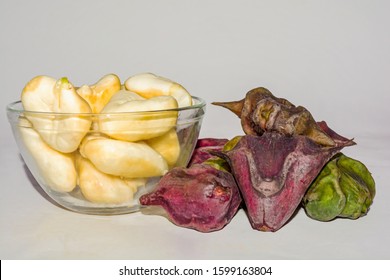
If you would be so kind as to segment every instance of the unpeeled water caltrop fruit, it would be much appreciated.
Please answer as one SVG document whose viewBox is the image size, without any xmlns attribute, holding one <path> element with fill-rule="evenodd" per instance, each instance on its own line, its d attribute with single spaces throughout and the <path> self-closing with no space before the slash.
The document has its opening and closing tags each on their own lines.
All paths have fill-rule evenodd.
<svg viewBox="0 0 390 280">
<path fill-rule="evenodd" d="M 228 140 L 226 139 L 203 138 L 198 140 L 190 162 L 187 168 L 181 167 L 176 167 L 164 175 L 153 192 L 142 196 L 140 199 L 141 204 L 147 206 L 156 205 L 164 208 L 170 220 L 175 224 L 182 227 L 193 229 L 202 232 L 209 232 L 219 230 L 226 226 L 231 220 L 237 212 L 242 201 L 236 182 L 230 171 L 225 160 L 212 154 L 212 152 L 221 152 Z"/>
<path fill-rule="evenodd" d="M 324 148 L 306 137 L 297 135 L 293 136 L 288 136 L 278 133 L 265 132 L 260 136 L 249 135 L 243 136 L 231 150 L 223 153 L 228 162 L 239 187 L 246 206 L 249 219 L 253 228 L 262 231 L 275 231 L 281 228 L 290 218 L 298 207 L 308 187 L 328 160 L 342 148 L 341 146 L 329 148 Z"/>
<path fill-rule="evenodd" d="M 373 201 L 376 192 L 374 179 L 364 164 L 356 160 L 339 153 L 330 161 L 326 165 L 305 194 L 303 201 L 304 208 L 308 216 L 319 221 L 329 221 L 339 217 L 356 219 L 361 216 L 366 215 Z"/>
<path fill-rule="evenodd" d="M 328 177 L 334 161 L 328 161 L 342 149 L 357 144 L 351 139 L 347 139 L 329 128 L 325 121 L 316 122 L 307 109 L 300 106 L 296 107 L 287 100 L 275 97 L 265 88 L 250 90 L 243 101 L 215 103 L 234 111 L 241 119 L 241 124 L 246 135 L 234 137 L 230 140 L 209 138 L 199 139 L 188 168 L 174 169 L 163 177 L 154 192 L 141 197 L 141 205 L 161 205 L 167 212 L 171 221 L 177 225 L 206 232 L 220 229 L 230 221 L 237 209 L 219 204 L 215 207 L 215 200 L 210 200 L 211 195 L 206 195 L 215 184 L 211 183 L 220 180 L 221 175 L 233 174 L 229 180 L 232 188 L 238 188 L 237 199 L 241 195 L 251 224 L 254 229 L 262 231 L 277 231 L 286 224 L 299 207 L 306 192 L 304 205 L 309 216 L 325 221 L 324 213 L 331 210 L 340 216 L 356 217 L 367 212 L 375 191 L 375 186 L 367 174 L 367 170 L 362 164 L 343 159 L 339 161 L 338 172 L 334 172 Z M 341 193 L 339 185 L 344 185 L 344 196 L 340 195 L 334 201 L 327 203 L 327 184 L 330 180 L 334 186 L 334 193 Z M 221 220 L 220 217 L 225 217 L 222 223 L 215 225 L 215 220 Z M 350 176 L 337 176 L 340 172 L 348 173 Z M 366 182 L 364 186 L 360 186 L 360 181 Z M 236 209 L 233 211 L 222 211 L 225 209 Z M 335 179 L 342 180 L 342 184 Z"/>
<path fill-rule="evenodd" d="M 204 138 L 198 140 L 194 150 L 191 157 L 190 161 L 188 165 L 189 166 L 199 163 L 201 163 L 215 156 L 213 152 L 217 151 L 221 151 L 226 143 L 228 142 L 228 139 L 205 138 Z"/>
<path fill-rule="evenodd" d="M 310 112 L 305 108 L 301 106 L 296 106 L 285 99 L 275 97 L 267 88 L 259 87 L 249 91 L 244 99 L 238 101 L 226 102 L 213 102 L 213 104 L 227 108 L 238 116 L 241 120 L 241 124 L 244 132 L 248 135 L 262 135 L 265 131 L 274 132 L 278 132 L 288 136 L 299 135 L 303 135 L 308 137 L 318 144 L 325 146 L 332 146 L 336 145 L 335 140 L 322 129 L 314 119 Z"/>
<path fill-rule="evenodd" d="M 240 189 L 252 227 L 262 231 L 275 231 L 281 228 L 292 216 L 298 208 L 305 193 L 314 179 L 329 160 L 344 147 L 354 145 L 353 141 L 338 134 L 329 128 L 325 122 L 316 122 L 308 110 L 301 106 L 295 106 L 287 100 L 273 96 L 271 92 L 264 88 L 255 88 L 247 93 L 243 100 L 230 102 L 214 102 L 213 104 L 227 108 L 236 114 L 241 120 L 241 124 L 246 136 L 241 137 L 232 149 L 221 154 L 228 162 Z"/>
<path fill-rule="evenodd" d="M 228 172 L 217 169 L 207 164 L 195 164 L 188 168 L 177 167 L 168 172 L 159 182 L 155 190 L 148 194 L 141 196 L 140 203 L 146 206 L 157 205 L 163 207 L 166 211 L 170 220 L 178 226 L 193 229 L 202 232 L 209 232 L 219 230 L 226 226 L 231 220 L 236 213 L 241 203 L 241 197 L 235 181 L 232 175 Z"/>
</svg>

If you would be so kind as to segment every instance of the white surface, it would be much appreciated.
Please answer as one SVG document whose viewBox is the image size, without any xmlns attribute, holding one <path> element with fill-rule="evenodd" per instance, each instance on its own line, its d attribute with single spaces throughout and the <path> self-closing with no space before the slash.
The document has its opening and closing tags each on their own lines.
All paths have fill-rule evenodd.
<svg viewBox="0 0 390 280">
<path fill-rule="evenodd" d="M 390 27 L 390 3 L 386 1 L 178 1 L 28 1 L 2 0 L 0 4 L 1 102 L 4 109 L 1 119 L 0 172 L 1 184 L 0 207 L 0 259 L 261 259 L 390 259 L 390 191 L 389 184 L 390 154 L 388 146 L 390 135 L 389 123 Z M 276 233 L 265 233 L 252 230 L 242 209 L 227 227 L 217 232 L 205 234 L 175 226 L 162 217 L 144 215 L 140 213 L 117 216 L 90 216 L 70 212 L 54 205 L 43 196 L 23 165 L 5 115 L 5 105 L 18 99 L 21 90 L 26 82 L 36 75 L 45 74 L 55 77 L 67 76 L 74 84 L 93 83 L 105 74 L 112 72 L 123 78 L 146 70 L 179 81 L 193 94 L 206 99 L 208 106 L 201 137 L 230 137 L 241 134 L 238 118 L 221 108 L 212 106 L 209 102 L 242 99 L 248 90 L 258 86 L 265 86 L 277 96 L 286 98 L 309 109 L 317 120 L 326 120 L 331 127 L 342 135 L 355 138 L 358 145 L 344 150 L 345 154 L 363 161 L 373 174 L 377 184 L 377 196 L 368 215 L 355 221 L 345 220 L 323 223 L 312 220 L 302 211 L 288 224 Z"/>
</svg>

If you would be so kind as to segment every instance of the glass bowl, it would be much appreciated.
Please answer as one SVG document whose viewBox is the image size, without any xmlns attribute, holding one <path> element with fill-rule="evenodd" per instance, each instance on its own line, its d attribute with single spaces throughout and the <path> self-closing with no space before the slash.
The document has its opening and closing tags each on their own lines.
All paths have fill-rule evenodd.
<svg viewBox="0 0 390 280">
<path fill-rule="evenodd" d="M 86 214 L 109 215 L 129 213 L 140 210 L 139 197 L 153 190 L 161 176 L 174 167 L 187 165 L 197 141 L 206 107 L 203 99 L 193 96 L 193 105 L 176 109 L 136 112 L 88 114 L 38 112 L 24 110 L 20 100 L 7 105 L 7 116 L 12 128 L 13 134 L 23 160 L 36 180 L 47 195 L 61 206 L 73 211 Z"/>
</svg>

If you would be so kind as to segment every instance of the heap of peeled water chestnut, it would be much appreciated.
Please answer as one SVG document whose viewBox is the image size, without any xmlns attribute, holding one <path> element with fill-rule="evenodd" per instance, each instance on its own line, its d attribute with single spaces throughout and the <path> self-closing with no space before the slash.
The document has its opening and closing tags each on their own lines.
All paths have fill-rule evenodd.
<svg viewBox="0 0 390 280">
<path fill-rule="evenodd" d="M 190 161 L 187 167 L 176 167 L 164 175 L 153 192 L 143 195 L 140 199 L 140 204 L 162 206 L 171 222 L 179 226 L 206 232 L 220 230 L 230 222 L 240 207 L 244 206 L 253 229 L 263 231 L 276 231 L 286 224 L 301 205 L 309 217 L 321 221 L 329 221 L 339 217 L 355 219 L 367 213 L 375 195 L 375 182 L 364 164 L 339 152 L 345 147 L 355 145 L 354 141 L 346 138 L 331 130 L 325 122 L 316 122 L 310 112 L 302 106 L 296 106 L 285 99 L 276 97 L 268 90 L 260 87 L 249 91 L 243 100 L 231 102 L 214 102 L 213 104 L 227 108 L 240 118 L 244 135 L 229 139 L 199 139 Z"/>
<path fill-rule="evenodd" d="M 176 128 L 178 108 L 192 106 L 192 96 L 179 84 L 166 78 L 149 73 L 141 73 L 127 78 L 123 85 L 116 74 L 107 74 L 94 84 L 76 87 L 65 77 L 57 79 L 46 75 L 39 75 L 30 80 L 22 90 L 21 101 L 25 112 L 20 116 L 18 129 L 23 143 L 37 168 L 37 172 L 45 186 L 56 192 L 69 193 L 79 188 L 83 199 L 89 202 L 110 205 L 117 205 L 132 201 L 137 191 L 146 185 L 148 178 L 163 175 L 178 161 L 181 150 Z M 147 117 L 142 113 L 156 110 L 160 112 L 156 118 Z M 124 116 L 127 111 L 136 114 Z"/>
</svg>

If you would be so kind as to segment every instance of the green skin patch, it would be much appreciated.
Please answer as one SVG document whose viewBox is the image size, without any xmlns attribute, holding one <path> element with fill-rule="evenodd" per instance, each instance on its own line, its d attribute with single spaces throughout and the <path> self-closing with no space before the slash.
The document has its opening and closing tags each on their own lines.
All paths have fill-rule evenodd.
<svg viewBox="0 0 390 280">
<path fill-rule="evenodd" d="M 243 136 L 236 136 L 230 140 L 224 145 L 223 150 L 224 152 L 232 150 L 237 144 L 242 137 Z"/>
<path fill-rule="evenodd" d="M 221 171 L 230 172 L 230 168 L 227 162 L 223 159 L 216 156 L 211 158 L 210 158 L 202 163 L 205 164 L 206 164 L 216 169 Z"/>
<path fill-rule="evenodd" d="M 366 214 L 373 201 L 375 194 L 375 182 L 367 168 L 360 162 L 339 153 L 335 158 L 328 162 L 309 188 L 304 197 L 303 204 L 307 215 L 316 220 L 323 221 L 329 221 L 339 217 L 355 219 Z"/>
<path fill-rule="evenodd" d="M 227 172 L 231 172 L 230 167 L 226 160 L 220 157 L 216 156 L 214 156 L 203 162 L 203 163 L 211 166 L 218 170 Z M 224 146 L 222 150 L 224 152 L 232 150 L 236 145 L 242 137 L 243 136 L 235 136 L 235 137 L 228 141 Z"/>
</svg>

